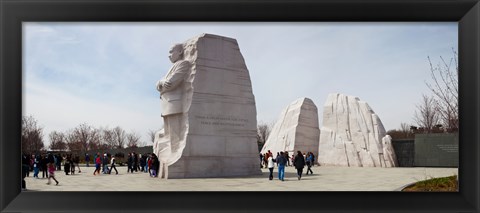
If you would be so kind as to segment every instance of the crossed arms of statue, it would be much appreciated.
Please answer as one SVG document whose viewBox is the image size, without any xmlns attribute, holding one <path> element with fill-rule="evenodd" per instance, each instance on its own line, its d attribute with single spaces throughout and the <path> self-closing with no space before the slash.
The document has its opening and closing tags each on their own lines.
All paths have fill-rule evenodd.
<svg viewBox="0 0 480 213">
<path fill-rule="evenodd" d="M 190 68 L 190 62 L 185 60 L 180 60 L 182 61 L 175 62 L 174 64 L 165 77 L 157 82 L 156 86 L 157 90 L 161 93 L 173 90 L 177 87 L 183 82 L 185 75 L 189 72 Z"/>
</svg>

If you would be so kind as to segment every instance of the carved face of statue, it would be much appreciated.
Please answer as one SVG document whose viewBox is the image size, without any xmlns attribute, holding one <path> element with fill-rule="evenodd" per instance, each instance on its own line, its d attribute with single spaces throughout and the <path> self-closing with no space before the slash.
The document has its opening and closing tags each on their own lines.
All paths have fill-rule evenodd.
<svg viewBox="0 0 480 213">
<path fill-rule="evenodd" d="M 169 58 L 172 63 L 174 63 L 180 59 L 181 59 L 182 52 L 183 54 L 182 47 L 179 45 L 175 45 L 170 49 L 169 54 L 170 52 Z"/>
</svg>

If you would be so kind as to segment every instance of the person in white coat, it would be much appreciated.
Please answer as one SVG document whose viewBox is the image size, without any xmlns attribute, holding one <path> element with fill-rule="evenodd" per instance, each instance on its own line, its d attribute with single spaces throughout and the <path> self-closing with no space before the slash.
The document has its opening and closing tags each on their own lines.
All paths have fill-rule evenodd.
<svg viewBox="0 0 480 213">
<path fill-rule="evenodd" d="M 272 180 L 273 178 L 273 174 L 274 166 L 275 164 L 273 160 L 273 157 L 270 153 L 270 156 L 267 152 L 268 159 L 267 157 L 268 164 L 268 168 L 270 172 L 269 176 L 269 180 Z"/>
<path fill-rule="evenodd" d="M 111 165 L 111 166 L 109 170 L 108 169 L 108 174 L 111 174 L 112 169 L 113 169 L 115 170 L 117 175 L 118 175 L 118 172 L 115 165 L 116 161 L 114 156 L 112 154 L 111 163 L 110 161 Z"/>
</svg>

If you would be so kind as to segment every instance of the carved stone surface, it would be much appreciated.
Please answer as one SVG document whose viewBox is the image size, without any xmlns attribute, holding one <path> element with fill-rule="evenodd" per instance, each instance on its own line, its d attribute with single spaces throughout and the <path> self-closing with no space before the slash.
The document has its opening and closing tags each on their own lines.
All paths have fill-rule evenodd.
<svg viewBox="0 0 480 213">
<path fill-rule="evenodd" d="M 184 121 L 180 124 L 182 133 L 180 137 L 185 148 L 179 149 L 180 156 L 177 160 L 171 157 L 168 161 L 169 178 L 218 177 L 256 175 L 262 173 L 259 167 L 258 148 L 256 134 L 257 123 L 256 118 L 256 107 L 249 72 L 236 40 L 231 38 L 208 34 L 202 34 L 183 43 L 184 60 L 191 62 L 191 69 L 183 83 L 183 93 L 181 97 L 183 103 L 184 113 L 182 114 Z M 160 151 L 155 149 L 155 145 L 161 145 L 162 140 L 158 139 L 154 144 L 154 153 Z M 160 139 L 163 130 L 158 133 Z M 172 152 L 176 149 L 172 143 Z"/>
<path fill-rule="evenodd" d="M 290 155 L 299 151 L 306 153 L 311 152 L 316 156 L 318 156 L 319 136 L 320 132 L 318 118 L 318 109 L 311 99 L 307 98 L 301 98 L 293 102 L 282 111 L 260 153 L 264 153 L 270 150 L 276 157 L 276 153 L 282 151 L 288 151 Z"/>
<path fill-rule="evenodd" d="M 390 135 L 386 135 L 386 136 L 382 138 L 383 152 L 384 157 L 386 165 L 386 167 L 397 167 L 398 165 L 397 159 L 396 156 L 392 143 L 392 138 Z"/>
<path fill-rule="evenodd" d="M 385 165 L 384 159 L 389 159 L 383 150 L 382 139 L 386 134 L 382 122 L 366 102 L 362 101 L 357 97 L 335 93 L 329 95 L 324 106 L 323 117 L 323 124 L 321 128 L 319 147 L 318 163 L 321 165 L 358 167 L 384 167 L 393 165 Z"/>
</svg>

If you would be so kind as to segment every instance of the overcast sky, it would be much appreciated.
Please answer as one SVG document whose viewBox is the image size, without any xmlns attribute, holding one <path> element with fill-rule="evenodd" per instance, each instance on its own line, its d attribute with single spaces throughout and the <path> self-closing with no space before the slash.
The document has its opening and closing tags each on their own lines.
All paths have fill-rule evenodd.
<svg viewBox="0 0 480 213">
<path fill-rule="evenodd" d="M 162 128 L 162 121 L 159 94 L 155 88 L 156 81 L 165 75 L 171 65 L 168 59 L 168 51 L 172 44 L 182 42 L 203 33 L 217 34 L 237 39 L 251 77 L 256 104 L 258 122 L 274 123 L 284 108 L 298 98 L 307 97 L 313 100 L 319 109 L 320 127 L 322 122 L 323 106 L 329 93 L 340 93 L 359 97 L 362 101 L 366 101 L 380 118 L 387 131 L 400 128 L 401 123 L 414 124 L 413 117 L 417 105 L 421 100 L 422 94 L 431 94 L 424 82 L 431 80 L 428 56 L 436 63 L 440 63 L 440 56 L 449 59 L 453 57 L 452 49 L 458 50 L 458 26 L 456 22 L 434 23 L 215 23 L 52 23 L 44 22 L 38 23 L 26 22 L 23 27 L 23 59 L 23 114 L 35 116 L 47 137 L 52 130 L 65 131 L 84 123 L 97 127 L 111 127 L 120 126 L 128 132 L 134 131 L 142 136 L 142 140 L 150 144 L 147 131 Z M 45 143 L 48 147 L 50 141 L 45 136 Z"/>
</svg>

